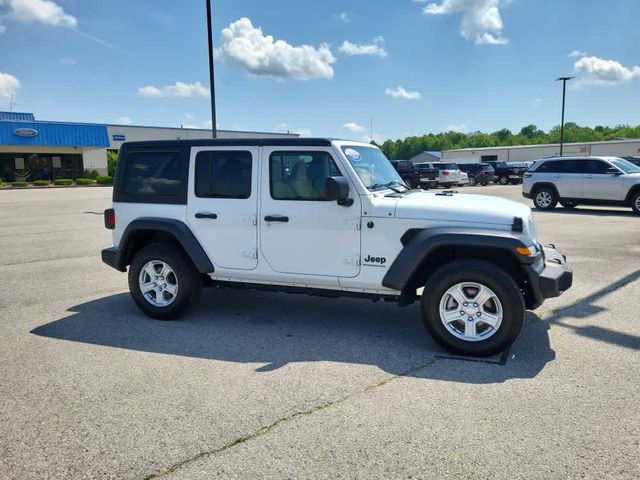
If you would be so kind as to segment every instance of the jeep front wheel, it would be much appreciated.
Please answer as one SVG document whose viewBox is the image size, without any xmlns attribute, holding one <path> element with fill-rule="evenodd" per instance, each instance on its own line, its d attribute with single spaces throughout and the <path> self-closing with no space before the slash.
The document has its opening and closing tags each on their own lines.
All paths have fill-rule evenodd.
<svg viewBox="0 0 640 480">
<path fill-rule="evenodd" d="M 176 319 L 190 306 L 195 303 L 199 296 L 202 288 L 202 278 L 189 259 L 183 252 L 180 247 L 168 244 L 153 244 L 145 247 L 135 254 L 132 260 L 128 277 L 130 293 L 137 306 L 146 314 L 153 318 L 164 320 Z"/>
<path fill-rule="evenodd" d="M 534 205 L 537 209 L 544 210 L 551 210 L 555 208 L 558 202 L 558 198 L 554 190 L 548 187 L 543 187 L 535 191 L 533 201 Z"/>
<path fill-rule="evenodd" d="M 423 320 L 427 329 L 437 343 L 456 354 L 479 356 L 488 356 L 501 352 L 511 345 L 518 335 L 523 325 L 525 308 L 522 294 L 513 279 L 503 270 L 491 263 L 479 260 L 460 260 L 446 265 L 437 270 L 427 281 L 422 298 L 422 306 Z"/>
</svg>

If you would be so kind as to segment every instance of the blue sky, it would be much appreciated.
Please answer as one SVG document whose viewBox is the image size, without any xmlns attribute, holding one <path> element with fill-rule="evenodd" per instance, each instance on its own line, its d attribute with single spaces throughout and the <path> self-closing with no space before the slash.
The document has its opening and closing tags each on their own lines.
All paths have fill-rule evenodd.
<svg viewBox="0 0 640 480">
<path fill-rule="evenodd" d="M 371 116 L 377 140 L 454 129 L 491 132 L 505 127 L 516 131 L 531 122 L 546 130 L 559 123 L 561 87 L 554 79 L 561 75 L 577 75 L 568 92 L 566 120 L 589 125 L 640 124 L 640 2 L 636 0 L 323 0 L 214 0 L 214 40 L 216 48 L 216 84 L 219 128 L 267 131 L 287 130 L 316 135 L 368 139 Z M 185 125 L 206 126 L 209 114 L 205 0 L 109 0 L 0 0 L 0 108 L 8 109 L 11 93 L 15 93 L 16 110 L 34 112 L 39 119 L 96 122 L 131 122 L 135 124 L 167 126 Z"/>
</svg>

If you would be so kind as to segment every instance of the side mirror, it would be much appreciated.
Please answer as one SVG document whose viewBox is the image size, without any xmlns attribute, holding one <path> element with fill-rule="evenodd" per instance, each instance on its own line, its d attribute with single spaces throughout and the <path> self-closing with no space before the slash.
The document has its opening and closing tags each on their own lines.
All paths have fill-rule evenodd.
<svg viewBox="0 0 640 480">
<path fill-rule="evenodd" d="M 349 184 L 347 179 L 341 176 L 337 176 L 335 177 L 328 177 L 325 181 L 325 196 L 326 200 L 336 200 L 339 205 L 346 206 L 351 206 L 353 203 L 353 199 L 349 199 Z"/>
<path fill-rule="evenodd" d="M 617 169 L 612 167 L 608 167 L 606 171 L 607 174 L 611 174 L 615 176 L 621 175 L 623 173 L 619 170 Z"/>
</svg>

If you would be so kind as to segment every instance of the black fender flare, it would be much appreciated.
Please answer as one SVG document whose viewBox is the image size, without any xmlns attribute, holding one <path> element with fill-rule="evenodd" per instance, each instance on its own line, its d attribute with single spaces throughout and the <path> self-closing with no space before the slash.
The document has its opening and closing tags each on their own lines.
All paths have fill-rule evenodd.
<svg viewBox="0 0 640 480">
<path fill-rule="evenodd" d="M 402 292 L 409 285 L 411 280 L 431 254 L 440 247 L 459 247 L 475 249 L 489 248 L 503 250 L 513 261 L 523 264 L 529 264 L 534 262 L 535 258 L 518 255 L 515 250 L 518 247 L 529 247 L 518 238 L 514 232 L 503 230 L 495 230 L 458 227 L 445 227 L 441 228 L 413 229 L 406 232 L 401 239 L 404 247 L 389 268 L 382 281 L 382 286 Z"/>
<path fill-rule="evenodd" d="M 166 233 L 174 237 L 190 258 L 200 273 L 210 273 L 214 271 L 214 267 L 210 259 L 201 245 L 191 230 L 184 222 L 174 219 L 147 217 L 143 217 L 130 222 L 126 228 L 121 238 L 118 251 L 122 252 L 121 259 L 125 266 L 129 264 L 132 256 L 130 249 L 132 240 L 138 233 L 143 231 L 150 232 L 161 232 Z"/>
</svg>

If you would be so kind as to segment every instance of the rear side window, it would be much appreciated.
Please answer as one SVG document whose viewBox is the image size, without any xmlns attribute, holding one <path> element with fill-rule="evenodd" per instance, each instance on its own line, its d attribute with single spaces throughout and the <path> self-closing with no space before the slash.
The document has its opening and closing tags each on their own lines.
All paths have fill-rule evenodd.
<svg viewBox="0 0 640 480">
<path fill-rule="evenodd" d="M 180 197 L 183 181 L 182 168 L 182 159 L 179 152 L 134 152 L 127 156 L 124 170 L 123 191 L 125 195 L 164 197 Z"/>
<path fill-rule="evenodd" d="M 195 193 L 197 197 L 217 198 L 245 199 L 251 197 L 252 161 L 252 157 L 250 151 L 205 151 L 197 154 L 195 168 Z"/>
</svg>

